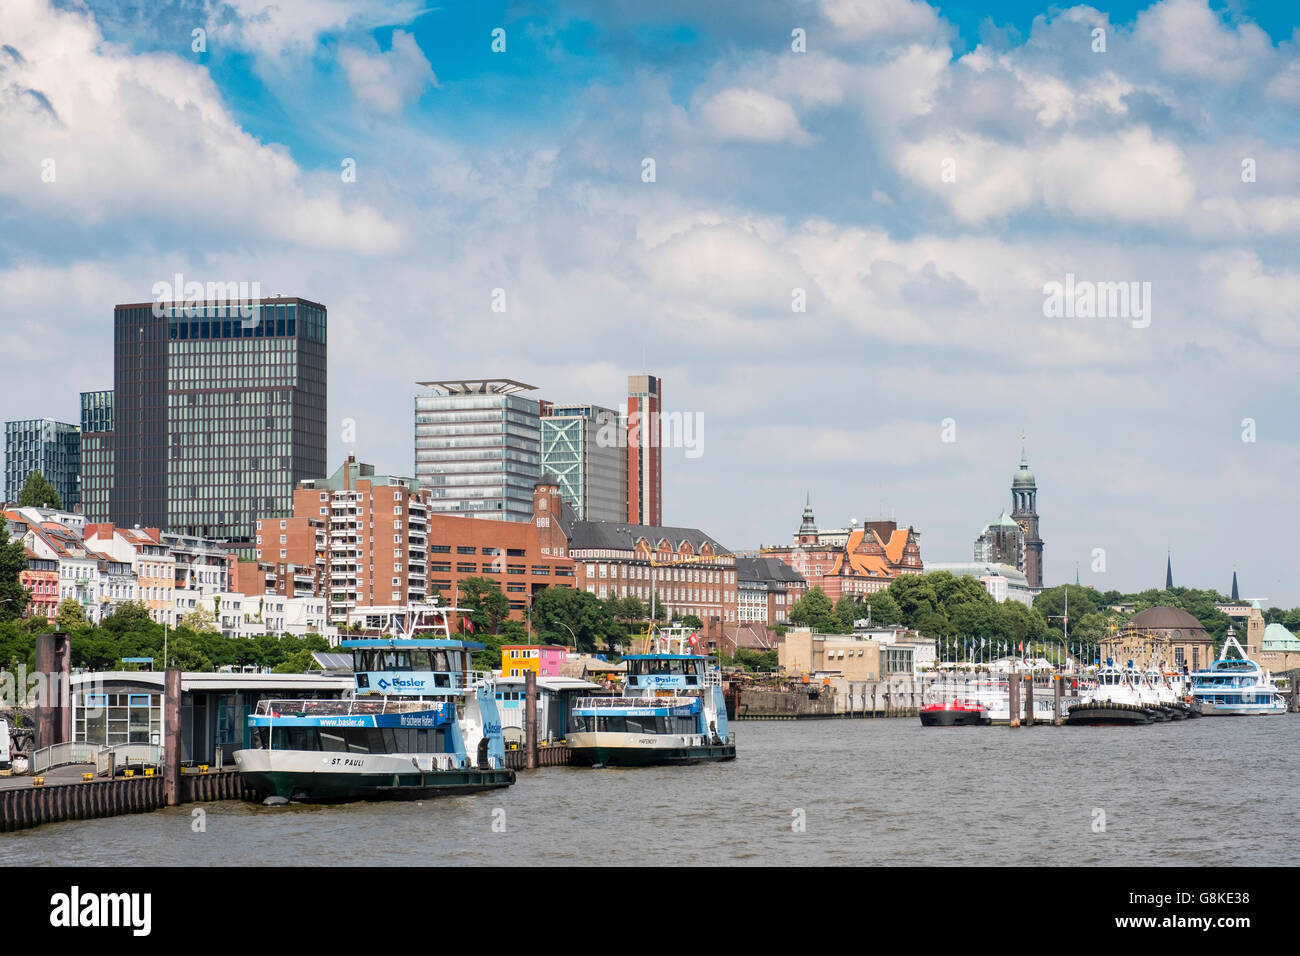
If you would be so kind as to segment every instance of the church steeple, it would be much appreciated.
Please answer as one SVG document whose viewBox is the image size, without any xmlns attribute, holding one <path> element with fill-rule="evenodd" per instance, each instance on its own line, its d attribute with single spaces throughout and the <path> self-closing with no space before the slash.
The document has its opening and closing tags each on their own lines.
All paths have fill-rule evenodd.
<svg viewBox="0 0 1300 956">
<path fill-rule="evenodd" d="M 1036 479 L 1028 464 L 1024 441 L 1025 437 L 1022 432 L 1022 452 L 1019 467 L 1013 476 L 1011 489 L 1013 504 L 1012 517 L 1024 532 L 1024 570 L 1029 587 L 1039 588 L 1043 587 L 1042 560 L 1043 542 L 1039 535 L 1039 518 L 1036 508 Z"/>
<path fill-rule="evenodd" d="M 1231 593 L 1231 601 L 1236 602 L 1240 601 L 1238 586 L 1237 573 L 1234 567 L 1232 582 Z"/>
<path fill-rule="evenodd" d="M 809 493 L 806 498 L 806 502 L 797 536 L 800 545 L 815 544 L 817 539 L 817 529 Z"/>
<path fill-rule="evenodd" d="M 1172 590 L 1174 586 L 1172 576 L 1171 555 L 1167 555 L 1167 567 L 1165 588 L 1166 592 Z"/>
</svg>

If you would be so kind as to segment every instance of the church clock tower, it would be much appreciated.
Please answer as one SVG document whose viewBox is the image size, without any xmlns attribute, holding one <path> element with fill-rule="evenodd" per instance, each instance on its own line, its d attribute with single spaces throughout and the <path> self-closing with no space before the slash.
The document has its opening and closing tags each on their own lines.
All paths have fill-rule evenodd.
<svg viewBox="0 0 1300 956">
<path fill-rule="evenodd" d="M 1024 533 L 1024 571 L 1029 586 L 1033 588 L 1043 588 L 1042 567 L 1043 542 L 1039 535 L 1039 518 L 1036 508 L 1036 483 L 1034 475 L 1029 469 L 1022 436 L 1022 454 L 1019 467 L 1013 476 L 1011 491 L 1013 507 L 1012 516 Z"/>
</svg>

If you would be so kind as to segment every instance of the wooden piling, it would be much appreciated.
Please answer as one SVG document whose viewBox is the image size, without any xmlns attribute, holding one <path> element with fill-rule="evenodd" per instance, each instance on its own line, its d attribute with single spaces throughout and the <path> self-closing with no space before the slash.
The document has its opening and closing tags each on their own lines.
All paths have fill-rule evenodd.
<svg viewBox="0 0 1300 956">
<path fill-rule="evenodd" d="M 164 715 L 164 787 L 166 806 L 176 806 L 181 802 L 180 779 L 181 739 L 181 708 L 182 686 L 180 668 L 168 667 L 165 674 Z"/>
<path fill-rule="evenodd" d="M 1025 686 L 1025 726 L 1034 726 L 1035 719 L 1034 706 L 1034 679 L 1032 673 L 1024 676 Z"/>
<path fill-rule="evenodd" d="M 536 673 L 529 669 L 525 674 L 525 695 L 526 699 L 525 716 L 525 729 L 527 760 L 526 770 L 536 769 L 538 765 L 537 701 Z"/>
<path fill-rule="evenodd" d="M 1060 726 L 1064 723 L 1063 702 L 1063 675 L 1057 673 L 1053 680 L 1054 704 L 1054 722 L 1056 726 Z"/>
<path fill-rule="evenodd" d="M 1009 723 L 1012 728 L 1019 728 L 1021 723 L 1020 694 L 1021 679 L 1019 675 L 1011 675 L 1008 680 L 1009 708 Z"/>
</svg>

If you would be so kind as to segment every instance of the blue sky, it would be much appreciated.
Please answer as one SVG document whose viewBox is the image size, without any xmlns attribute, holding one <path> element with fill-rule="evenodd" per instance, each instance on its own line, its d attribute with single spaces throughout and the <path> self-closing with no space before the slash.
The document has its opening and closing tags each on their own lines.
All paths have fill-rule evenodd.
<svg viewBox="0 0 1300 956">
<path fill-rule="evenodd" d="M 1300 215 L 1300 76 L 1294 13 L 1283 3 L 1182 0 L 1104 5 L 906 0 L 756 0 L 743 4 L 329 2 L 312 0 L 99 3 L 7 0 L 0 13 L 0 339 L 8 376 L 0 417 L 75 417 L 77 391 L 112 384 L 106 362 L 113 302 L 138 301 L 176 271 L 315 298 L 330 308 L 332 461 L 352 451 L 388 473 L 411 473 L 414 382 L 445 377 L 506 376 L 540 385 L 539 398 L 618 405 L 629 373 L 661 374 L 669 409 L 704 417 L 704 455 L 667 452 L 665 519 L 702 528 L 735 549 L 789 540 L 808 491 L 824 525 L 889 513 L 919 529 L 926 560 L 965 560 L 980 529 L 1006 507 L 1022 429 L 1039 483 L 1047 578 L 1129 589 L 1161 584 L 1167 548 L 1179 583 L 1227 587 L 1235 564 L 1245 590 L 1291 606 L 1300 603 L 1292 555 L 1300 518 L 1290 501 L 1300 453 L 1294 417 Z M 1151 284 L 1151 320 L 1045 316 L 1045 286 L 1070 274 L 1086 282 Z M 506 314 L 487 307 L 496 288 L 507 290 Z M 494 28 L 506 30 L 506 52 L 490 50 Z M 344 444 L 342 420 L 356 421 L 357 443 Z M 193 29 L 205 30 L 206 51 L 191 50 Z M 806 51 L 790 48 L 793 29 L 805 30 Z M 807 296 L 806 312 L 791 311 L 793 289 Z"/>
</svg>

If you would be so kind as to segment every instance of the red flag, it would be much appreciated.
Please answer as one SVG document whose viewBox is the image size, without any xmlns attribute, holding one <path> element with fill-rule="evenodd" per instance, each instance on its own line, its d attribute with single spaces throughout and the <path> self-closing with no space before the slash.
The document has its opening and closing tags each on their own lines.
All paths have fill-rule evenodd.
<svg viewBox="0 0 1300 956">
<path fill-rule="evenodd" d="M 471 633 L 473 632 L 473 624 L 471 620 L 466 616 L 463 620 L 463 629 Z"/>
<path fill-rule="evenodd" d="M 691 636 L 690 642 L 692 646 L 698 645 L 698 632 L 693 632 Z"/>
</svg>

